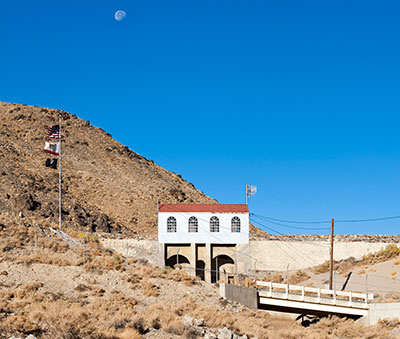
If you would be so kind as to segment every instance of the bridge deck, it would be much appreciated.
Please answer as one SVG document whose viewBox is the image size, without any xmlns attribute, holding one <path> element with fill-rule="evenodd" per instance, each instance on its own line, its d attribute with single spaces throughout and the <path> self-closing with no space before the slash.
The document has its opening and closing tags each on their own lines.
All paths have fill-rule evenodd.
<svg viewBox="0 0 400 339">
<path fill-rule="evenodd" d="M 359 317 L 367 315 L 369 307 L 368 301 L 374 298 L 372 294 L 357 293 L 307 287 L 303 286 L 291 285 L 257 281 L 257 294 L 260 307 L 270 309 L 288 312 L 298 313 L 319 314 L 336 314 L 354 317 Z"/>
</svg>

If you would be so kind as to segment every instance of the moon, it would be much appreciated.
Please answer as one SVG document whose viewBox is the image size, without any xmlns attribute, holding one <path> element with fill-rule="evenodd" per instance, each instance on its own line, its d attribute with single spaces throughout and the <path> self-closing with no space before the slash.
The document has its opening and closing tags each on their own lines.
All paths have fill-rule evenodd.
<svg viewBox="0 0 400 339">
<path fill-rule="evenodd" d="M 115 20 L 120 21 L 124 19 L 126 15 L 126 12 L 122 10 L 117 10 L 115 13 Z"/>
</svg>

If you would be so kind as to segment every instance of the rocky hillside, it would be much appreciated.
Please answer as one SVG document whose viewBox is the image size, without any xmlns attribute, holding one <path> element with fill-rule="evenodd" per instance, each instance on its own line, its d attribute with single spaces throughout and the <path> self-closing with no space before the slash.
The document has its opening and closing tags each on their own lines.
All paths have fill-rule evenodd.
<svg viewBox="0 0 400 339">
<path fill-rule="evenodd" d="M 59 110 L 0 102 L 0 117 L 1 121 L 0 138 L 0 224 L 17 223 L 29 224 L 35 226 L 56 226 L 58 222 L 58 171 L 44 166 L 49 154 L 43 152 L 46 131 L 50 124 L 57 124 L 59 113 L 62 118 L 63 150 L 63 222 L 66 228 L 100 231 L 139 237 L 154 238 L 156 233 L 157 207 L 157 198 L 166 203 L 218 203 L 195 188 L 193 184 L 186 181 L 179 175 L 166 170 L 114 140 L 111 135 L 72 114 Z"/>
<path fill-rule="evenodd" d="M 20 225 L 10 225 L 0 231 L 0 339 L 36 339 L 46 338 L 81 339 L 86 338 L 109 339 L 162 339 L 195 338 L 224 339 L 231 338 L 252 339 L 309 338 L 313 339 L 346 338 L 394 339 L 400 336 L 400 322 L 396 319 L 384 319 L 374 326 L 367 327 L 352 320 L 333 318 L 307 320 L 309 327 L 303 327 L 291 317 L 272 315 L 263 310 L 251 309 L 218 297 L 218 287 L 201 281 L 179 269 L 158 268 L 135 256 L 130 257 L 128 262 L 111 250 L 103 247 L 94 234 L 69 231 L 77 239 L 83 235 L 86 239 L 85 253 L 80 247 L 68 245 L 47 229 L 40 230 Z M 298 279 L 305 276 L 297 274 L 294 278 Z"/>
</svg>

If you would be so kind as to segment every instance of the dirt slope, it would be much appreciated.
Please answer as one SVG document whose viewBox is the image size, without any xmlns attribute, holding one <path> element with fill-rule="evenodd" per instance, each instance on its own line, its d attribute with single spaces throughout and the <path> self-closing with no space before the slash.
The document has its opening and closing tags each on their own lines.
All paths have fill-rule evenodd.
<svg viewBox="0 0 400 339">
<path fill-rule="evenodd" d="M 44 166 L 48 154 L 42 151 L 48 125 L 57 123 L 61 113 L 64 140 L 63 145 L 63 189 L 64 193 L 63 216 L 64 223 L 68 227 L 94 228 L 98 231 L 121 231 L 126 234 L 132 235 L 136 234 L 144 237 L 153 236 L 156 232 L 156 210 L 157 196 L 162 202 L 175 203 L 216 203 L 216 201 L 195 188 L 192 184 L 182 179 L 180 175 L 168 171 L 148 160 L 112 139 L 111 135 L 72 114 L 59 110 L 0 102 L 0 195 L 0 223 L 6 224 L 19 218 L 19 222 L 46 225 L 57 224 L 58 184 L 58 171 Z"/>
<path fill-rule="evenodd" d="M 128 263 L 114 252 L 101 246 L 94 234 L 86 233 L 85 257 L 81 247 L 70 247 L 47 229 L 42 230 L 16 225 L 0 229 L 0 339 L 24 338 L 32 334 L 38 338 L 69 338 L 126 339 L 203 338 L 249 338 L 311 338 L 315 339 L 342 338 L 398 338 L 400 333 L 400 323 L 397 319 L 381 321 L 375 326 L 367 327 L 348 319 L 325 318 L 304 328 L 292 318 L 278 317 L 261 310 L 250 309 L 218 297 L 218 287 L 189 276 L 180 269 L 158 268 L 137 257 L 130 257 Z M 83 234 L 71 231 L 71 235 L 78 239 Z"/>
</svg>

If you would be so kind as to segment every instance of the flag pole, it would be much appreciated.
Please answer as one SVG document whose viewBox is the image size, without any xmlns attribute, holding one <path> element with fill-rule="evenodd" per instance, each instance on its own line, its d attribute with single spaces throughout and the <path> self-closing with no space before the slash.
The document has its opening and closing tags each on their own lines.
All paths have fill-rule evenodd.
<svg viewBox="0 0 400 339">
<path fill-rule="evenodd" d="M 62 160 L 61 143 L 62 139 L 61 132 L 61 114 L 59 114 L 59 133 L 60 138 L 59 147 L 59 226 L 60 232 L 62 229 L 62 200 L 61 202 L 62 196 L 61 192 L 62 184 Z"/>
</svg>

